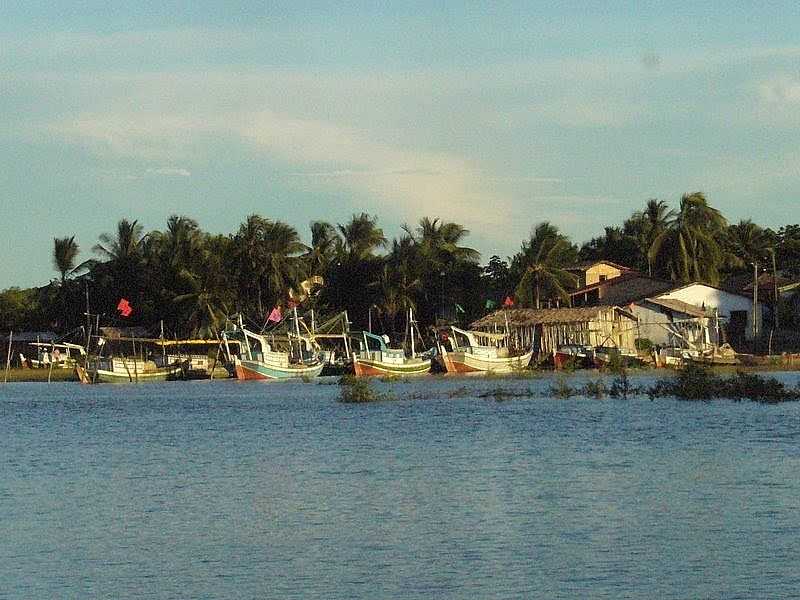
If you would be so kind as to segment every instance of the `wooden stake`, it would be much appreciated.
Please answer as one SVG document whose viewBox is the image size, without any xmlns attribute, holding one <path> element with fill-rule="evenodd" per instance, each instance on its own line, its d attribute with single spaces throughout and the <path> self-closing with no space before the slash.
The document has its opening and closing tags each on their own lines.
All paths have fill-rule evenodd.
<svg viewBox="0 0 800 600">
<path fill-rule="evenodd" d="M 10 330 L 9 337 L 6 365 L 4 379 L 4 383 L 7 383 L 10 369 L 11 351 L 12 347 L 13 335 L 13 330 Z"/>
</svg>

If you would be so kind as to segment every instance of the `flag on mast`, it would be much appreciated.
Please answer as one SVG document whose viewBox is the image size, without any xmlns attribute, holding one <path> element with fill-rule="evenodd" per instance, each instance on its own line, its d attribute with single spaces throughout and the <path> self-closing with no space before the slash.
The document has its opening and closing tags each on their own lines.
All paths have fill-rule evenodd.
<svg viewBox="0 0 800 600">
<path fill-rule="evenodd" d="M 124 298 L 121 298 L 117 306 L 117 309 L 123 317 L 128 317 L 133 313 L 133 309 L 128 300 Z"/>
</svg>

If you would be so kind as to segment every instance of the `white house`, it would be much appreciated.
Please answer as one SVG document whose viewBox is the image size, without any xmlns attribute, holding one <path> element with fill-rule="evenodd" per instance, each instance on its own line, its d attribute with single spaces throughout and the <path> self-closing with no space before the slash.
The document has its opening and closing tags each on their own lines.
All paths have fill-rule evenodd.
<svg viewBox="0 0 800 600">
<path fill-rule="evenodd" d="M 753 298 L 701 283 L 692 283 L 668 291 L 657 296 L 658 299 L 678 300 L 707 310 L 716 310 L 719 318 L 726 322 L 729 341 L 734 344 L 740 341 L 753 339 L 753 320 L 755 315 L 757 327 L 760 334 L 762 327 L 762 304 L 758 303 L 754 316 Z"/>
</svg>

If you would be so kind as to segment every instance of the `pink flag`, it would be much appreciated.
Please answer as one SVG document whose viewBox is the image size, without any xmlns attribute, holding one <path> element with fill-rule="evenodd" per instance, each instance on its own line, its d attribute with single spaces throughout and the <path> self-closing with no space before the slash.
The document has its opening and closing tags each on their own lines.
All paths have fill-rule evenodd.
<svg viewBox="0 0 800 600">
<path fill-rule="evenodd" d="M 280 307 L 276 306 L 271 312 L 268 317 L 267 322 L 277 322 L 281 321 L 282 317 Z"/>
</svg>

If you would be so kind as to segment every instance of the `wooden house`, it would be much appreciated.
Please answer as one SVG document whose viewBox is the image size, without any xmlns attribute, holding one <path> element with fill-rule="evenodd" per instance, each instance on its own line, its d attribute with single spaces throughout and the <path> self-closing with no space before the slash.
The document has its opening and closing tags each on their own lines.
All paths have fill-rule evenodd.
<svg viewBox="0 0 800 600">
<path fill-rule="evenodd" d="M 509 337 L 509 345 L 518 349 L 533 348 L 536 353 L 547 354 L 560 347 L 570 345 L 615 348 L 634 350 L 637 333 L 637 318 L 624 309 L 613 306 L 596 306 L 594 307 L 534 309 L 502 309 L 489 314 L 471 324 L 471 329 L 485 332 L 500 333 L 508 331 Z"/>
</svg>

